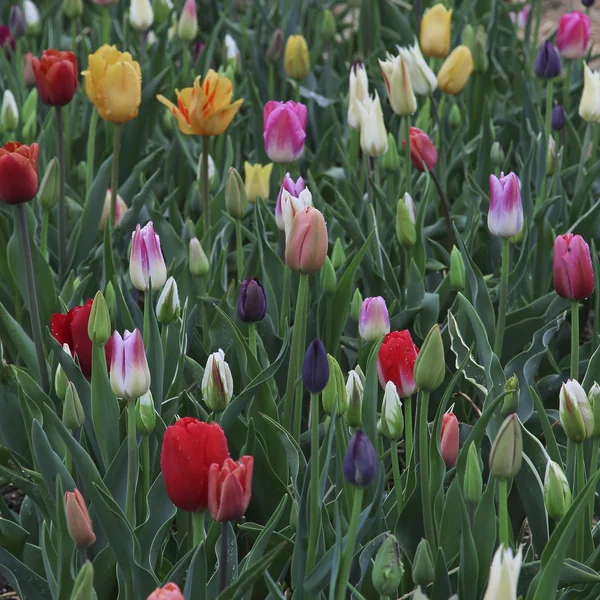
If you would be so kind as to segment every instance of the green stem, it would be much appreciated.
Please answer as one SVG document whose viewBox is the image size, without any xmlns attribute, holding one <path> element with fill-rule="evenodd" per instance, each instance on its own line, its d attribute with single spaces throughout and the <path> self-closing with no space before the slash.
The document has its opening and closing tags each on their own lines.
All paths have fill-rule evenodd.
<svg viewBox="0 0 600 600">
<path fill-rule="evenodd" d="M 92 113 L 89 126 L 89 130 L 87 146 L 87 158 L 86 181 L 86 195 L 89 194 L 94 177 L 95 144 L 96 132 L 99 116 L 97 110 L 92 110 Z"/>
<path fill-rule="evenodd" d="M 59 273 L 61 280 L 65 275 L 67 264 L 66 245 L 67 231 L 66 210 L 65 187 L 66 169 L 64 143 L 64 126 L 61 107 L 55 107 L 58 156 L 60 176 L 59 183 L 58 218 L 58 245 Z"/>
<path fill-rule="evenodd" d="M 128 418 L 127 427 L 128 470 L 128 474 L 126 496 L 126 516 L 132 528 L 135 529 L 135 497 L 138 475 L 138 455 L 136 423 L 136 404 L 134 400 L 127 403 L 127 414 Z"/>
<path fill-rule="evenodd" d="M 257 358 L 257 344 L 256 323 L 248 323 L 248 343 L 251 351 L 253 355 Z"/>
<path fill-rule="evenodd" d="M 182 52 L 182 81 L 185 86 L 187 83 L 188 76 L 190 72 L 189 62 L 190 56 L 190 50 L 188 42 L 184 42 Z"/>
<path fill-rule="evenodd" d="M 286 266 L 284 266 L 284 276 L 280 320 L 280 336 L 283 337 L 285 333 L 286 323 L 288 319 L 290 306 L 291 282 L 292 271 Z"/>
<path fill-rule="evenodd" d="M 362 505 L 363 491 L 363 487 L 355 487 L 354 490 L 353 504 L 349 530 L 344 551 L 342 555 L 335 588 L 334 600 L 345 600 L 352 559 L 355 547 L 359 520 Z"/>
<path fill-rule="evenodd" d="M 579 304 L 577 300 L 571 300 L 571 314 L 572 318 L 571 323 L 571 353 L 570 374 L 570 378 L 576 380 L 578 379 L 579 369 Z"/>
<path fill-rule="evenodd" d="M 294 88 L 294 101 L 298 103 L 299 102 L 301 101 L 300 88 L 300 82 L 296 80 Z"/>
<path fill-rule="evenodd" d="M 202 136 L 202 148 L 201 175 L 203 216 L 204 234 L 204 239 L 205 247 L 209 253 L 211 248 L 210 237 L 210 204 L 209 187 L 208 166 L 208 162 L 210 139 L 208 136 Z"/>
<path fill-rule="evenodd" d="M 499 505 L 499 530 L 500 544 L 504 546 L 507 550 L 509 547 L 509 531 L 508 508 L 508 480 L 499 480 L 499 497 L 498 501 Z"/>
<path fill-rule="evenodd" d="M 141 522 L 144 523 L 146 519 L 146 503 L 150 487 L 151 478 L 150 477 L 150 439 L 149 435 L 144 435 L 142 438 L 142 508 L 142 515 Z"/>
<path fill-rule="evenodd" d="M 71 38 L 71 50 L 76 56 L 77 58 L 77 40 L 76 42 L 77 34 L 77 23 L 76 19 L 72 19 L 71 22 L 70 32 Z"/>
<path fill-rule="evenodd" d="M 239 286 L 240 282 L 241 283 L 243 275 L 243 252 L 242 237 L 241 220 L 236 218 L 235 223 L 236 245 L 237 280 Z"/>
<path fill-rule="evenodd" d="M 221 522 L 221 532 L 219 556 L 219 587 L 218 585 L 219 595 L 227 587 L 228 557 L 228 522 Z"/>
<path fill-rule="evenodd" d="M 351 129 L 349 139 L 349 146 L 348 155 L 349 159 L 348 164 L 352 167 L 358 163 L 359 152 L 360 144 L 360 132 L 353 129 Z"/>
<path fill-rule="evenodd" d="M 510 265 L 510 247 L 508 239 L 503 239 L 501 277 L 499 293 L 498 315 L 497 319 L 496 334 L 494 345 L 494 352 L 499 359 L 501 358 L 505 328 L 507 306 L 508 290 L 509 269 Z"/>
<path fill-rule="evenodd" d="M 268 88 L 269 94 L 268 98 L 271 100 L 275 99 L 275 67 L 273 62 L 269 62 L 268 77 Z"/>
<path fill-rule="evenodd" d="M 404 405 L 405 413 L 405 430 L 404 434 L 405 438 L 405 455 L 406 463 L 408 466 L 413 450 L 413 427 L 412 404 L 412 397 L 407 397 Z"/>
<path fill-rule="evenodd" d="M 149 33 L 146 31 L 141 31 L 139 34 L 139 61 L 140 69 L 142 69 L 144 61 L 145 55 L 147 35 Z"/>
<path fill-rule="evenodd" d="M 576 559 L 580 562 L 585 562 L 585 541 L 587 522 L 586 516 L 587 514 L 587 506 L 578 520 L 576 536 Z M 580 494 L 586 484 L 585 461 L 583 443 L 576 443 L 576 494 Z"/>
<path fill-rule="evenodd" d="M 420 474 L 421 496 L 425 536 L 431 548 L 436 548 L 435 534 L 432 511 L 429 484 L 429 464 L 428 449 L 429 445 L 428 440 L 429 436 L 428 427 L 428 414 L 429 392 L 421 390 L 419 394 L 419 460 Z"/>
<path fill-rule="evenodd" d="M 165 356 L 166 358 L 167 344 L 168 328 L 168 324 L 163 324 L 161 328 L 161 344 L 163 352 L 163 356 Z"/>
<path fill-rule="evenodd" d="M 575 191 L 577 191 L 582 177 L 587 156 L 588 149 L 591 135 L 591 129 L 592 123 L 586 123 L 586 127 L 582 144 L 579 164 L 577 174 L 575 187 Z"/>
<path fill-rule="evenodd" d="M 566 114 L 568 112 L 568 108 L 570 91 L 570 87 L 572 67 L 572 61 L 567 59 L 566 73 L 563 85 L 563 101 L 562 99 L 563 104 L 562 106 Z M 552 80 L 549 81 L 552 82 Z"/>
<path fill-rule="evenodd" d="M 337 416 L 335 420 L 335 427 L 337 451 L 337 455 L 341 464 L 345 455 L 347 446 L 347 438 L 344 427 L 345 428 L 342 417 Z M 343 483 L 344 494 L 348 516 L 351 514 L 352 506 L 351 500 L 352 496 L 352 488 L 345 478 L 342 473 L 341 480 Z M 341 469 L 339 471 L 341 474 Z"/>
<path fill-rule="evenodd" d="M 592 447 L 589 472 L 591 477 L 598 469 L 598 464 L 599 450 L 600 438 L 594 437 L 592 441 Z M 590 516 L 594 514 L 594 506 L 595 496 L 592 496 L 589 507 L 589 514 Z"/>
<path fill-rule="evenodd" d="M 319 480 L 320 476 L 319 465 L 319 394 L 311 393 L 311 463 L 310 486 L 309 494 L 310 496 L 310 508 L 309 535 L 307 555 L 306 570 L 307 574 L 311 572 L 316 562 L 317 544 L 321 517 L 319 509 Z"/>
<path fill-rule="evenodd" d="M 111 20 L 110 9 L 110 5 L 107 5 L 104 10 L 102 16 L 102 44 L 110 44 L 110 30 Z"/>
<path fill-rule="evenodd" d="M 22 90 L 24 86 L 23 79 L 22 59 L 23 53 L 23 40 L 19 38 L 16 42 L 16 56 L 15 63 L 17 74 L 18 81 L 19 85 L 19 90 Z"/>
<path fill-rule="evenodd" d="M 404 115 L 401 120 L 401 139 L 398 140 L 399 151 L 401 151 L 403 139 L 405 142 L 405 148 L 404 146 L 405 154 L 404 169 L 405 175 L 405 190 L 410 196 L 411 192 L 411 185 L 412 167 L 409 132 L 410 124 L 410 117 Z"/>
<path fill-rule="evenodd" d="M 546 109 L 545 116 L 544 133 L 546 144 L 545 151 L 546 149 L 546 154 L 544 158 L 544 165 L 546 162 L 552 133 L 551 128 L 551 118 L 553 99 L 553 80 L 551 79 L 547 81 Z M 541 191 L 537 197 L 535 207 L 536 212 L 543 204 L 546 198 L 546 194 L 548 181 L 548 177 L 544 169 L 544 173 Z"/>
<path fill-rule="evenodd" d="M 600 127 L 596 126 L 593 129 L 592 141 L 591 150 L 591 163 L 594 164 L 596 163 L 597 152 L 600 132 Z"/>
<path fill-rule="evenodd" d="M 30 315 L 30 321 L 40 376 L 40 380 L 43 391 L 48 393 L 50 389 L 43 342 L 43 336 L 38 305 L 30 242 L 24 204 L 17 204 L 17 216 L 19 224 L 22 245 L 25 270 L 26 291 L 28 299 L 28 307 Z"/>
<path fill-rule="evenodd" d="M 391 441 L 390 446 L 394 484 L 398 514 L 399 515 L 403 506 L 403 493 L 401 484 L 401 480 L 398 456 L 397 441 Z"/>
<path fill-rule="evenodd" d="M 40 251 L 43 257 L 48 261 L 47 250 L 47 242 L 49 222 L 49 211 L 42 208 L 42 218 L 40 238 Z"/>
<path fill-rule="evenodd" d="M 114 229 L 116 221 L 116 210 L 118 193 L 119 173 L 119 162 L 121 146 L 121 140 L 122 124 L 115 124 L 114 128 L 113 145 L 113 152 L 111 176 L 111 207 L 110 220 L 111 228 Z"/>
<path fill-rule="evenodd" d="M 192 520 L 193 542 L 193 546 L 194 548 L 205 541 L 205 531 L 204 527 L 205 515 L 205 511 L 198 511 L 193 513 L 192 514 Z"/>
</svg>

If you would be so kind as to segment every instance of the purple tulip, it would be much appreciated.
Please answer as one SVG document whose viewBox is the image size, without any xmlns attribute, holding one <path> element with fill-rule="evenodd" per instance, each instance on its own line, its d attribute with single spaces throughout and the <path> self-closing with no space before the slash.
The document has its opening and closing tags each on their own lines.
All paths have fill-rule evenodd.
<svg viewBox="0 0 600 600">
<path fill-rule="evenodd" d="M 155 233 L 152 222 L 150 222 L 141 229 L 138 223 L 132 237 L 129 271 L 132 283 L 134 287 L 141 291 L 147 291 L 151 281 L 152 289 L 159 289 L 165 284 L 167 277 L 167 271 L 161 248 L 159 236 Z"/>
<path fill-rule="evenodd" d="M 326 348 L 319 338 L 315 338 L 308 346 L 304 359 L 302 367 L 302 378 L 304 386 L 311 394 L 319 394 L 327 385 L 329 378 L 329 365 Z"/>
<path fill-rule="evenodd" d="M 238 316 L 243 322 L 255 323 L 263 319 L 266 313 L 267 303 L 265 292 L 262 284 L 257 278 L 249 278 L 241 283 L 237 308 Z"/>
<path fill-rule="evenodd" d="M 305 105 L 291 101 L 285 102 L 270 101 L 264 106 L 263 121 L 263 133 L 265 150 L 270 160 L 276 163 L 289 163 L 298 159 L 303 152 L 306 135 L 307 109 Z"/>
<path fill-rule="evenodd" d="M 516 235 L 521 231 L 523 224 L 523 211 L 520 190 L 520 183 L 518 178 L 512 171 L 506 178 L 502 172 L 499 180 L 494 174 L 490 175 L 490 205 L 488 215 L 488 230 L 494 235 L 504 238 L 509 238 Z"/>
<path fill-rule="evenodd" d="M 564 110 L 560 104 L 557 104 L 553 109 L 551 115 L 551 126 L 554 131 L 559 131 L 563 129 L 565 125 L 566 119 Z"/>
<path fill-rule="evenodd" d="M 561 67 L 560 57 L 556 48 L 550 41 L 546 40 L 540 48 L 536 57 L 534 64 L 534 71 L 536 76 L 543 79 L 552 79 L 560 75 Z"/>
<path fill-rule="evenodd" d="M 275 213 L 277 226 L 281 231 L 285 231 L 285 226 L 282 211 L 282 195 L 284 190 L 288 191 L 290 195 L 296 198 L 299 197 L 300 193 L 306 188 L 305 182 L 300 175 L 295 183 L 290 175 L 289 171 L 284 177 L 277 199 Z"/>
<path fill-rule="evenodd" d="M 344 459 L 343 468 L 344 475 L 348 482 L 355 486 L 364 487 L 368 486 L 375 477 L 377 469 L 377 459 L 374 448 L 370 439 L 362 430 L 357 429 L 349 442 Z"/>
<path fill-rule="evenodd" d="M 359 320 L 359 333 L 362 339 L 367 342 L 373 342 L 390 332 L 390 324 L 388 311 L 385 301 L 381 296 L 366 298 L 361 305 Z"/>
</svg>

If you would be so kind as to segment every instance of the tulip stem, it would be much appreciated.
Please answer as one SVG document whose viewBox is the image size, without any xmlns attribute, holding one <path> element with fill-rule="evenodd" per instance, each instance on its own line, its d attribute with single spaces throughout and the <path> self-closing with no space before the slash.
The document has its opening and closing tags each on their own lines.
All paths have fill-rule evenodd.
<svg viewBox="0 0 600 600">
<path fill-rule="evenodd" d="M 397 442 L 393 439 L 390 443 L 390 446 L 392 465 L 393 476 L 398 514 L 399 516 L 403 506 L 403 494 L 401 482 L 401 478 L 399 464 Z"/>
<path fill-rule="evenodd" d="M 508 481 L 505 479 L 499 481 L 499 497 L 498 501 L 499 505 L 499 530 L 500 544 L 508 549 L 509 547 L 509 530 L 508 507 Z"/>
<path fill-rule="evenodd" d="M 201 186 L 203 211 L 204 242 L 209 252 L 211 247 L 210 238 L 210 207 L 209 186 L 208 163 L 210 140 L 208 136 L 202 136 L 202 147 L 201 170 Z M 187 54 L 187 47 L 184 52 Z"/>
<path fill-rule="evenodd" d="M 242 238 L 241 219 L 235 219 L 236 248 L 237 275 L 237 286 L 241 283 L 243 275 L 243 251 Z"/>
<path fill-rule="evenodd" d="M 268 76 L 268 86 L 269 94 L 268 99 L 275 99 L 275 68 L 274 63 L 270 61 L 269 63 Z"/>
<path fill-rule="evenodd" d="M 310 488 L 310 512 L 309 535 L 306 567 L 305 574 L 310 573 L 314 567 L 316 560 L 319 526 L 321 522 L 321 518 L 319 506 L 319 480 L 320 476 L 319 463 L 319 394 L 311 393 L 311 459 Z"/>
<path fill-rule="evenodd" d="M 411 182 L 412 168 L 411 155 L 409 131 L 410 127 L 410 118 L 404 115 L 401 119 L 400 137 L 405 140 L 405 165 L 404 169 L 405 173 L 405 192 L 411 195 Z M 402 147 L 402 139 L 399 139 L 398 147 Z"/>
<path fill-rule="evenodd" d="M 284 265 L 284 274 L 283 289 L 280 319 L 280 337 L 283 337 L 285 333 L 286 324 L 289 314 L 291 286 L 291 269 Z"/>
<path fill-rule="evenodd" d="M 337 448 L 337 455 L 341 460 L 339 461 L 340 465 L 345 455 L 347 447 L 347 436 L 344 428 L 344 424 L 341 416 L 336 416 L 335 423 L 335 428 Z M 347 515 L 351 515 L 352 506 L 351 502 L 352 494 L 352 488 L 342 473 L 341 478 L 343 485 L 345 499 L 347 511 Z M 338 412 L 339 410 L 339 403 L 338 405 Z"/>
<path fill-rule="evenodd" d="M 503 239 L 502 244 L 502 256 L 501 277 L 499 291 L 499 296 L 498 313 L 496 331 L 496 335 L 494 343 L 494 352 L 499 359 L 501 358 L 505 328 L 507 307 L 508 289 L 509 270 L 510 262 L 510 244 L 508 239 Z"/>
<path fill-rule="evenodd" d="M 342 555 L 335 588 L 334 600 L 345 600 L 352 559 L 354 552 L 357 534 L 359 519 L 362 505 L 363 491 L 363 487 L 354 487 L 353 503 L 349 531 L 346 540 L 345 550 Z"/>
<path fill-rule="evenodd" d="M 42 209 L 42 219 L 40 237 L 40 251 L 43 257 L 48 261 L 47 254 L 47 243 L 49 220 L 49 211 L 45 209 Z"/>
<path fill-rule="evenodd" d="M 64 277 L 67 266 L 66 245 L 67 232 L 66 211 L 65 186 L 66 170 L 64 143 L 64 125 L 61 107 L 55 106 L 57 142 L 60 178 L 59 179 L 58 223 L 58 242 L 59 274 L 61 279 Z"/>
<path fill-rule="evenodd" d="M 570 92 L 570 87 L 572 68 L 572 61 L 567 59 L 566 73 L 563 85 L 563 110 L 568 114 L 568 108 Z M 552 84 L 552 79 L 548 81 Z"/>
<path fill-rule="evenodd" d="M 111 176 L 111 209 L 110 220 L 111 228 L 114 229 L 116 224 L 116 210 L 118 193 L 119 165 L 119 161 L 121 145 L 121 140 L 122 124 L 115 124 L 114 128 L 113 145 L 113 152 Z"/>
<path fill-rule="evenodd" d="M 570 378 L 576 380 L 578 379 L 579 371 L 579 304 L 577 300 L 571 300 L 571 314 L 572 318 L 571 323 L 571 353 L 570 374 Z"/>
<path fill-rule="evenodd" d="M 40 320 L 32 258 L 30 240 L 28 230 L 27 219 L 25 211 L 25 205 L 21 203 L 17 205 L 17 217 L 18 217 L 25 269 L 26 288 L 32 333 L 34 341 L 42 388 L 47 394 L 50 388 L 44 350 L 42 329 Z"/>
<path fill-rule="evenodd" d="M 412 404 L 412 395 L 406 399 L 404 406 L 405 410 L 405 456 L 406 464 L 409 464 L 413 449 L 413 427 Z"/>
<path fill-rule="evenodd" d="M 440 182 L 437 176 L 433 171 L 428 171 L 438 191 L 440 197 L 445 220 L 449 245 L 450 249 L 455 245 L 454 237 L 453 228 L 448 202 L 444 191 Z"/>
<path fill-rule="evenodd" d="M 111 22 L 110 9 L 110 5 L 106 5 L 102 15 L 102 44 L 110 44 L 110 28 Z"/>
<path fill-rule="evenodd" d="M 257 358 L 257 345 L 256 324 L 253 322 L 248 324 L 248 342 L 250 349 L 254 357 Z"/>
<path fill-rule="evenodd" d="M 580 159 L 577 174 L 575 188 L 575 192 L 577 192 L 579 187 L 580 182 L 583 175 L 584 167 L 587 157 L 587 153 L 590 141 L 591 131 L 591 123 L 587 122 L 583 141 L 582 143 Z"/>
<path fill-rule="evenodd" d="M 226 521 L 221 523 L 221 532 L 219 556 L 219 593 L 223 592 L 227 586 L 228 582 L 228 529 L 229 525 Z"/>
<path fill-rule="evenodd" d="M 547 162 L 547 158 L 550 146 L 552 132 L 551 131 L 551 119 L 553 99 L 553 80 L 551 79 L 547 81 L 546 92 L 547 92 L 546 99 L 544 134 L 546 143 L 545 150 L 545 165 Z M 548 176 L 544 170 L 541 190 L 536 200 L 535 207 L 535 211 L 539 210 L 543 204 L 546 198 L 548 180 Z"/>
<path fill-rule="evenodd" d="M 146 42 L 148 31 L 141 31 L 139 34 L 139 59 L 140 69 L 143 69 L 144 57 L 145 59 Z"/>
<path fill-rule="evenodd" d="M 150 450 L 149 435 L 143 435 L 142 440 L 142 514 L 141 522 L 144 523 L 147 517 L 146 510 L 146 506 L 148 495 L 150 488 L 150 483 L 151 479 L 150 474 Z"/>
<path fill-rule="evenodd" d="M 576 560 L 583 563 L 585 559 L 585 541 L 587 521 L 587 506 L 579 518 L 576 535 Z M 586 475 L 585 470 L 585 465 L 584 448 L 583 443 L 576 443 L 576 494 L 581 493 L 585 486 Z"/>
<path fill-rule="evenodd" d="M 205 541 L 205 531 L 204 526 L 205 516 L 205 512 L 206 511 L 203 510 L 192 513 L 192 531 L 193 547 L 196 548 L 197 546 Z"/>
<path fill-rule="evenodd" d="M 133 530 L 135 528 L 135 497 L 138 475 L 138 452 L 136 432 L 136 404 L 134 400 L 127 403 L 127 415 L 128 419 L 127 426 L 128 469 L 128 475 L 126 495 L 126 516 Z"/>
<path fill-rule="evenodd" d="M 428 414 L 429 392 L 422 390 L 419 393 L 419 460 L 420 474 L 421 496 L 425 534 L 427 540 L 432 548 L 436 547 L 434 526 L 433 522 L 429 484 L 428 430 Z"/>
<path fill-rule="evenodd" d="M 87 148 L 87 158 L 86 181 L 86 197 L 90 191 L 94 176 L 95 145 L 97 124 L 99 116 L 97 111 L 93 109 L 90 121 L 89 128 Z"/>
</svg>

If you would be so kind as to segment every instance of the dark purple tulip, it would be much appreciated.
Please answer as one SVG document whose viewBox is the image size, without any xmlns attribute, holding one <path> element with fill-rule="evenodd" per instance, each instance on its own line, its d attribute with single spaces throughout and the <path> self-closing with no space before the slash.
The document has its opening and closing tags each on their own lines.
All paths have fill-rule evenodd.
<svg viewBox="0 0 600 600">
<path fill-rule="evenodd" d="M 202 52 L 203 51 L 205 47 L 205 43 L 201 42 L 197 42 L 193 45 L 192 54 L 192 64 L 195 65 L 198 61 Z"/>
<path fill-rule="evenodd" d="M 349 442 L 344 459 L 343 470 L 347 481 L 353 485 L 361 487 L 366 487 L 371 483 L 375 476 L 377 469 L 377 460 L 374 448 L 368 436 L 361 430 L 357 429 Z"/>
<path fill-rule="evenodd" d="M 252 323 L 257 322 L 263 319 L 265 315 L 267 307 L 267 302 L 265 292 L 262 284 L 257 278 L 250 278 L 243 281 L 241 285 L 237 308 L 238 316 L 242 321 Z"/>
<path fill-rule="evenodd" d="M 19 5 L 13 5 L 10 10 L 9 17 L 9 26 L 11 34 L 15 39 L 20 39 L 26 35 L 26 25 L 25 16 L 23 11 Z"/>
<path fill-rule="evenodd" d="M 557 49 L 550 41 L 546 40 L 540 48 L 536 57 L 534 64 L 534 71 L 537 77 L 545 79 L 552 79 L 560 75 L 561 69 L 561 64 Z"/>
<path fill-rule="evenodd" d="M 583 5 L 584 6 L 588 8 L 594 5 L 595 0 L 581 0 L 581 1 Z"/>
<path fill-rule="evenodd" d="M 315 338 L 310 344 L 307 349 L 302 367 L 302 378 L 304 386 L 310 393 L 317 394 L 321 392 L 327 385 L 329 378 L 329 364 L 325 347 L 320 338 Z"/>
<path fill-rule="evenodd" d="M 551 115 L 551 126 L 554 131 L 559 131 L 563 129 L 565 125 L 566 120 L 564 111 L 561 105 L 557 104 L 553 109 Z"/>
</svg>

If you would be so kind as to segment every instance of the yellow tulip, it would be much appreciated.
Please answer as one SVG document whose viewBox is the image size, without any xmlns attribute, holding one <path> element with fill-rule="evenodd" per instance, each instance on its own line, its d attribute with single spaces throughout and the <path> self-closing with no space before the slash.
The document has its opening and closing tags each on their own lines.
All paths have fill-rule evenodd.
<svg viewBox="0 0 600 600">
<path fill-rule="evenodd" d="M 89 99 L 95 106 L 98 112 L 103 119 L 116 123 L 122 123 L 132 120 L 137 116 L 141 100 L 141 89 L 142 81 L 139 63 L 133 60 L 129 52 L 122 53 L 114 46 L 109 46 L 105 44 L 88 57 L 88 70 L 81 72 L 85 79 L 85 90 Z"/>
<path fill-rule="evenodd" d="M 457 94 L 462 91 L 468 79 L 473 71 L 474 66 L 471 51 L 467 46 L 461 45 L 454 49 L 444 62 L 438 74 L 437 80 L 439 89 L 446 94 Z"/>
<path fill-rule="evenodd" d="M 310 68 L 310 59 L 305 38 L 301 35 L 292 35 L 287 40 L 284 53 L 284 69 L 287 76 L 296 80 L 300 80 L 308 75 Z"/>
<path fill-rule="evenodd" d="M 255 203 L 256 197 L 260 197 L 262 200 L 267 201 L 270 194 L 270 180 L 273 164 L 271 163 L 264 166 L 260 164 L 252 165 L 246 161 L 244 165 L 245 171 L 245 187 L 249 203 Z"/>
<path fill-rule="evenodd" d="M 435 5 L 430 9 L 426 11 L 421 21 L 420 34 L 420 44 L 423 55 L 427 57 L 443 58 L 448 54 L 450 47 L 450 40 L 452 9 L 448 10 L 443 4 L 440 3 Z"/>
<path fill-rule="evenodd" d="M 187 135 L 194 134 L 204 136 L 220 135 L 225 131 L 238 111 L 244 99 L 239 99 L 232 104 L 231 100 L 233 89 L 231 80 L 221 75 L 210 69 L 201 85 L 201 78 L 197 77 L 194 82 L 194 87 L 176 91 L 178 107 L 162 95 L 158 95 L 157 99 L 171 110 L 177 120 L 180 131 Z"/>
</svg>

